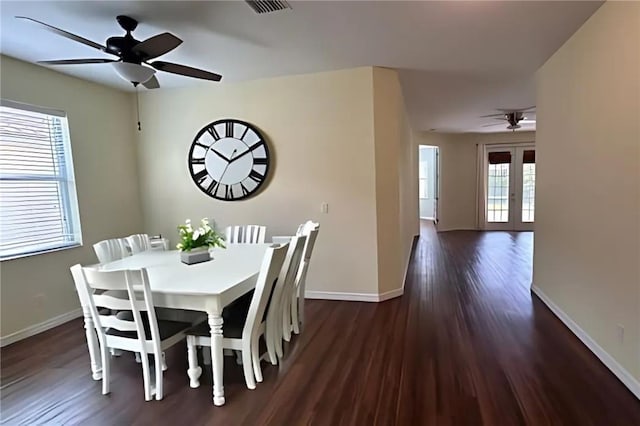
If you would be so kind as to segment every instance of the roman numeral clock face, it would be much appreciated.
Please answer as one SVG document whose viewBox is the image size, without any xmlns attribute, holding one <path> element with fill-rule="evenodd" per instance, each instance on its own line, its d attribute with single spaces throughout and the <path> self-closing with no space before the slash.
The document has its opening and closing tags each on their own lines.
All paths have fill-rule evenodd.
<svg viewBox="0 0 640 426">
<path fill-rule="evenodd" d="M 225 119 L 214 122 L 203 128 L 196 136 L 190 150 L 188 160 L 191 176 L 198 187 L 208 195 L 219 200 L 234 201 L 246 198 L 256 193 L 267 177 L 269 166 L 269 151 L 264 139 L 258 130 L 251 125 L 242 121 Z"/>
</svg>

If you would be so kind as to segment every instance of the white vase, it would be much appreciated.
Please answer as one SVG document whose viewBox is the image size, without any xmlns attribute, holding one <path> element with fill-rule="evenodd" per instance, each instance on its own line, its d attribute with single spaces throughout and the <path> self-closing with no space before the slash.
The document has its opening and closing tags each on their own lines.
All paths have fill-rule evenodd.
<svg viewBox="0 0 640 426">
<path fill-rule="evenodd" d="M 187 251 L 183 251 L 180 253 L 181 261 L 186 264 L 193 264 L 205 262 L 211 260 L 211 257 L 207 247 L 200 247 Z"/>
</svg>

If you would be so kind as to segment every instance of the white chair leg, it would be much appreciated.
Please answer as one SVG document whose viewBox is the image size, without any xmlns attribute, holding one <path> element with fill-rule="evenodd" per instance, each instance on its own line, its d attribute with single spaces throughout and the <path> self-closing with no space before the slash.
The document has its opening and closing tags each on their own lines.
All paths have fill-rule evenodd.
<svg viewBox="0 0 640 426">
<path fill-rule="evenodd" d="M 296 294 L 294 294 L 292 298 L 291 309 L 292 326 L 294 334 L 300 334 L 300 331 L 298 315 L 298 299 Z"/>
<path fill-rule="evenodd" d="M 291 340 L 291 332 L 290 307 L 287 300 L 284 304 L 282 312 L 282 327 L 283 339 L 288 342 Z"/>
<path fill-rule="evenodd" d="M 166 361 L 165 352 L 162 352 L 161 357 L 161 361 L 162 371 L 166 371 L 168 368 Z"/>
<path fill-rule="evenodd" d="M 187 374 L 190 380 L 190 388 L 198 388 L 200 385 L 199 380 L 202 370 L 197 363 L 197 355 L 194 336 L 187 336 L 188 365 Z"/>
<path fill-rule="evenodd" d="M 282 359 L 283 357 L 283 344 L 282 327 L 277 325 L 275 328 L 274 333 L 274 340 L 275 348 L 278 359 Z"/>
<path fill-rule="evenodd" d="M 155 368 L 155 400 L 162 400 L 163 396 L 163 371 L 167 368 L 164 368 L 166 365 L 164 361 L 164 352 L 162 352 L 159 357 L 158 354 L 154 354 Z"/>
<path fill-rule="evenodd" d="M 141 363 L 141 356 L 139 352 L 135 352 L 135 359 L 136 363 Z"/>
<path fill-rule="evenodd" d="M 152 399 L 151 384 L 148 357 L 144 356 L 145 357 L 141 357 L 141 361 L 143 370 L 143 380 L 145 396 L 145 401 L 149 401 Z"/>
<path fill-rule="evenodd" d="M 107 347 L 102 347 L 101 350 L 102 372 L 102 394 L 106 395 L 110 393 L 110 356 L 109 351 Z"/>
<path fill-rule="evenodd" d="M 242 365 L 243 363 L 242 351 L 235 350 L 236 361 L 237 365 Z"/>
<path fill-rule="evenodd" d="M 277 364 L 277 356 L 275 344 L 275 337 L 271 326 L 267 324 L 267 328 L 265 334 L 265 340 L 267 347 L 267 351 L 269 358 L 269 360 L 273 366 Z"/>
<path fill-rule="evenodd" d="M 251 356 L 255 378 L 258 383 L 262 382 L 263 380 L 260 363 L 259 344 L 259 336 L 251 341 Z"/>
<path fill-rule="evenodd" d="M 254 375 L 253 367 L 251 357 L 251 353 L 250 342 L 244 342 L 243 340 L 241 354 L 244 374 L 247 387 L 250 389 L 255 389 L 256 385 Z"/>
</svg>

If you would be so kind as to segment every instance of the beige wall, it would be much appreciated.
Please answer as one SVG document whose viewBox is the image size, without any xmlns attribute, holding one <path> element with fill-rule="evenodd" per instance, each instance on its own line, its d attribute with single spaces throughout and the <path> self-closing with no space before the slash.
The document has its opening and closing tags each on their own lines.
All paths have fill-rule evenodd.
<svg viewBox="0 0 640 426">
<path fill-rule="evenodd" d="M 104 238 L 127 235 L 142 230 L 136 167 L 136 144 L 133 125 L 133 105 L 131 95 L 3 56 L 0 63 L 0 94 L 3 98 L 67 111 L 68 116 L 84 245 L 82 247 L 17 259 L 4 261 L 0 264 L 1 318 L 0 334 L 4 337 L 15 332 L 77 309 L 79 305 L 69 270 L 74 263 L 96 263 L 92 244 Z"/>
<path fill-rule="evenodd" d="M 205 216 L 215 219 L 220 229 L 231 224 L 257 223 L 267 225 L 269 235 L 291 235 L 300 223 L 310 219 L 320 222 L 321 227 L 307 284 L 307 290 L 377 294 L 376 195 L 373 114 L 373 84 L 371 67 L 351 70 L 286 77 L 233 84 L 207 85 L 200 88 L 164 90 L 144 93 L 140 100 L 143 130 L 140 134 L 139 148 L 141 192 L 146 231 L 166 235 L 176 244 L 176 226 L 188 218 L 198 220 Z M 221 118 L 237 118 L 257 125 L 268 140 L 275 162 L 270 181 L 258 195 L 241 202 L 222 202 L 206 196 L 192 182 L 187 166 L 187 155 L 194 136 L 206 124 Z M 323 201 L 329 204 L 328 214 L 322 214 L 320 208 Z"/>
<path fill-rule="evenodd" d="M 415 136 L 416 145 L 430 145 L 439 147 L 440 164 L 440 177 L 439 222 L 437 227 L 438 231 L 477 229 L 477 197 L 477 144 L 510 144 L 528 142 L 535 142 L 535 132 L 517 132 L 448 134 L 432 132 L 418 132 Z"/>
<path fill-rule="evenodd" d="M 411 139 L 411 132 L 406 117 L 400 84 L 396 70 L 380 68 L 373 68 L 373 103 L 374 109 L 376 205 L 378 262 L 378 291 L 384 293 L 397 289 L 404 281 L 405 272 L 409 258 L 413 236 L 419 234 L 417 178 L 417 150 Z"/>
<path fill-rule="evenodd" d="M 606 2 L 538 72 L 538 100 L 536 228 L 534 263 L 534 283 L 556 305 L 636 379 L 640 378 L 640 3 Z M 618 325 L 625 326 L 624 341 L 618 339 Z"/>
</svg>

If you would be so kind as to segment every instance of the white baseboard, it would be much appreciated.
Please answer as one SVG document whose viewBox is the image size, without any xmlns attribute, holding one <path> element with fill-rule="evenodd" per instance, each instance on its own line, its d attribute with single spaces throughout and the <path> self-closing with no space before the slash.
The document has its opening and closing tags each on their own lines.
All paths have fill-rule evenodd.
<svg viewBox="0 0 640 426">
<path fill-rule="evenodd" d="M 609 370 L 640 400 L 640 382 L 623 367 L 576 323 L 537 286 L 532 285 L 531 289 L 534 294 L 539 297 L 542 302 L 583 342 L 588 349 L 592 351 Z"/>
<path fill-rule="evenodd" d="M 305 299 L 311 299 L 333 300 L 348 301 L 371 302 L 381 302 L 396 297 L 402 296 L 404 289 L 400 288 L 383 293 L 360 293 L 338 292 L 316 291 L 307 290 L 305 293 Z"/>
<path fill-rule="evenodd" d="M 11 344 L 43 332 L 79 317 L 83 316 L 82 308 L 79 308 L 72 311 L 62 314 L 40 323 L 32 325 L 23 329 L 7 335 L 0 338 L 0 347 L 4 347 Z"/>
</svg>

